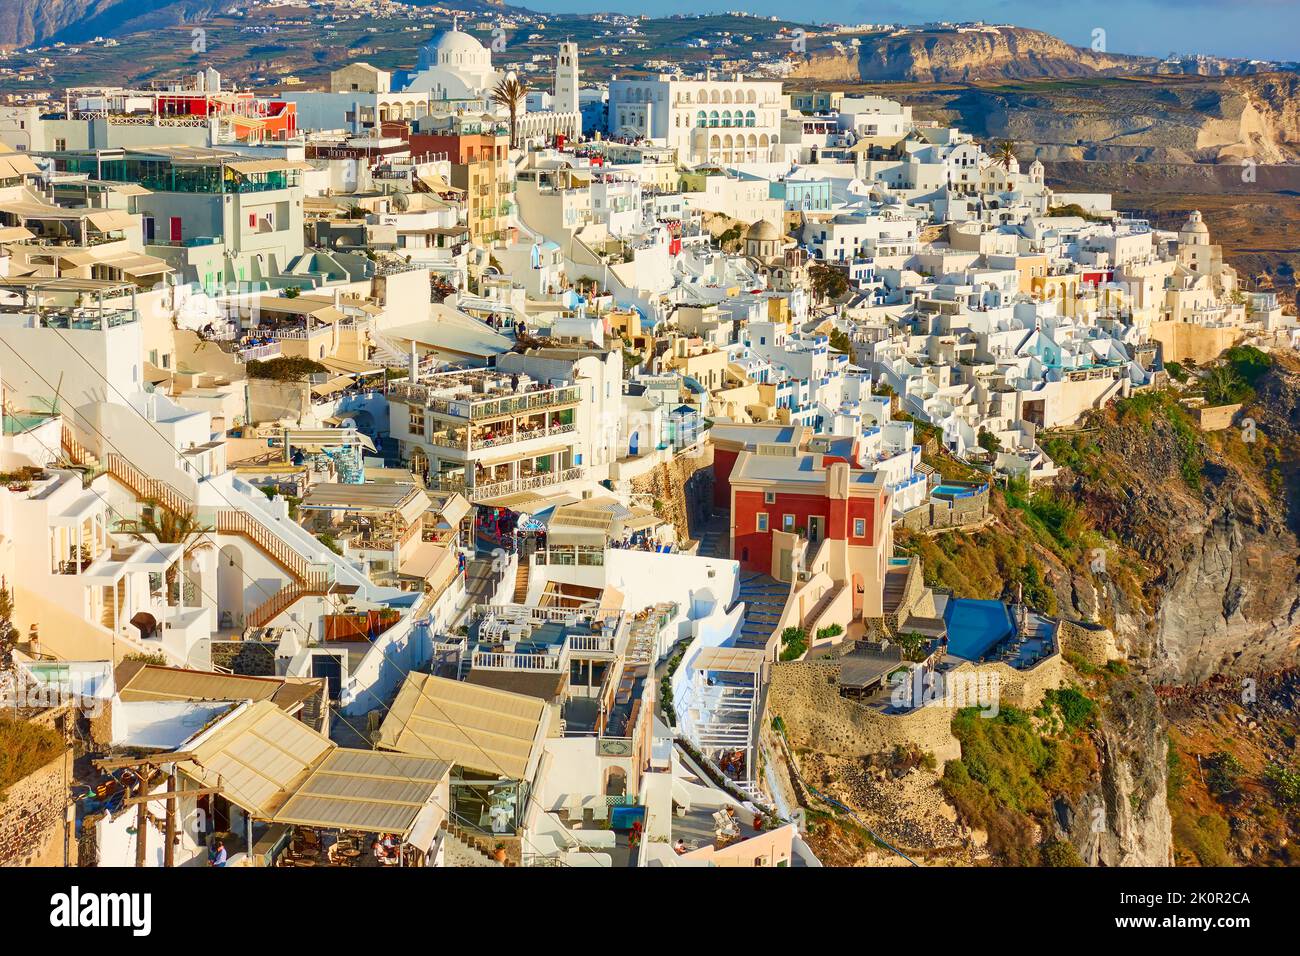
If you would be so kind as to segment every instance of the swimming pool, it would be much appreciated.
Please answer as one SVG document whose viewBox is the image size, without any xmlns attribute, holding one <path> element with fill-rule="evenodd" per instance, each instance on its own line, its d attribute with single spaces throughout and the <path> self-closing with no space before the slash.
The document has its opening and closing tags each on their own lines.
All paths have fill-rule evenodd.
<svg viewBox="0 0 1300 956">
<path fill-rule="evenodd" d="M 944 614 L 948 638 L 948 654 L 977 662 L 992 647 L 1011 633 L 1013 624 L 1006 606 L 1000 601 L 951 598 L 947 603 Z"/>
<path fill-rule="evenodd" d="M 972 487 L 970 486 L 942 484 L 934 488 L 931 494 L 941 496 L 953 498 L 972 496 L 984 490 L 988 486 L 982 485 Z"/>
</svg>

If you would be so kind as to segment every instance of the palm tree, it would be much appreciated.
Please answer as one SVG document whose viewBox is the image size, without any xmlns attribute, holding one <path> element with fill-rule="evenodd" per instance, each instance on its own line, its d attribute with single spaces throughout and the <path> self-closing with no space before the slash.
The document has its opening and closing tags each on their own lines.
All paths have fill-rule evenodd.
<svg viewBox="0 0 1300 956">
<path fill-rule="evenodd" d="M 525 102 L 528 90 L 527 82 L 510 73 L 501 79 L 495 86 L 490 95 L 491 100 L 497 105 L 506 108 L 509 114 L 510 134 L 511 147 L 515 147 L 517 143 L 517 122 L 519 109 Z"/>
<path fill-rule="evenodd" d="M 181 560 L 182 564 L 194 553 L 211 547 L 211 541 L 202 537 L 213 529 L 203 525 L 193 513 L 179 514 L 170 510 L 156 500 L 145 500 L 146 508 L 141 518 L 134 522 L 129 535 L 140 542 L 166 544 L 184 544 Z M 167 592 L 169 596 L 177 584 L 178 563 L 172 563 L 166 571 Z"/>
<path fill-rule="evenodd" d="M 1010 171 L 1012 164 L 1017 158 L 1015 154 L 1015 143 L 1008 140 L 1004 140 L 997 144 L 994 151 L 993 158 L 1008 171 Z"/>
</svg>

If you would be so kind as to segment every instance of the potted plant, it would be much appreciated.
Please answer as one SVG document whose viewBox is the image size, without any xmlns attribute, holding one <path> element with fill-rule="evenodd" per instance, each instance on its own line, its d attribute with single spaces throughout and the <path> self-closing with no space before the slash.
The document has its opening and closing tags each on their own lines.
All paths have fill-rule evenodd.
<svg viewBox="0 0 1300 956">
<path fill-rule="evenodd" d="M 492 856 L 495 861 L 499 863 L 505 863 L 506 859 L 506 849 L 504 844 L 498 843 L 495 848 Z"/>
</svg>

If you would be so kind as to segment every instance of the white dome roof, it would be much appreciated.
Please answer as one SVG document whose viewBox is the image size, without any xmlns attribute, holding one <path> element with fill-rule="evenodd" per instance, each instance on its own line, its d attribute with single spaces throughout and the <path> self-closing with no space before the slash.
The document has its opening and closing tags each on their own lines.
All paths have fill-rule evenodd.
<svg viewBox="0 0 1300 956">
<path fill-rule="evenodd" d="M 461 57 L 463 62 L 472 63 L 487 59 L 490 55 L 485 47 L 473 36 L 457 29 L 437 31 L 422 49 L 420 54 L 418 68 L 423 69 L 447 62 L 456 62 L 455 57 Z"/>
</svg>

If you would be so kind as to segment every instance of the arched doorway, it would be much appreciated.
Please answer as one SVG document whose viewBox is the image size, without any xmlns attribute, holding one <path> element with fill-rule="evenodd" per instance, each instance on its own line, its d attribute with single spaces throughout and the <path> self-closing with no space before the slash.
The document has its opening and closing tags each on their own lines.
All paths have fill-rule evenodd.
<svg viewBox="0 0 1300 956">
<path fill-rule="evenodd" d="M 627 778 L 626 771 L 620 767 L 611 767 L 606 770 L 604 792 L 605 796 L 624 796 L 627 791 Z"/>
<path fill-rule="evenodd" d="M 233 545 L 226 545 L 219 550 L 217 561 L 219 628 L 242 628 L 244 621 L 244 577 L 242 551 Z"/>
</svg>

